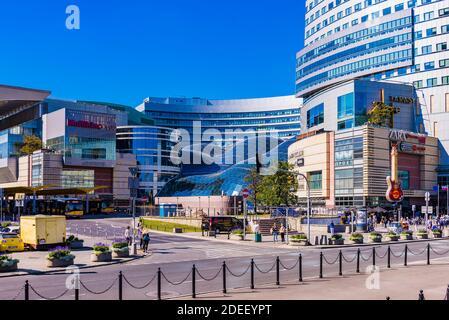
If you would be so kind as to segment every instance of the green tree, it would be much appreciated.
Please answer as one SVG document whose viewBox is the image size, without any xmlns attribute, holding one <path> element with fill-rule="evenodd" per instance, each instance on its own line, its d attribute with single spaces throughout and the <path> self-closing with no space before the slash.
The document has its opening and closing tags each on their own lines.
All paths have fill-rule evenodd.
<svg viewBox="0 0 449 320">
<path fill-rule="evenodd" d="M 393 123 L 394 115 L 396 112 L 396 108 L 392 106 L 386 104 L 382 102 L 374 102 L 371 109 L 368 113 L 368 123 L 379 126 L 393 128 Z"/>
<path fill-rule="evenodd" d="M 25 136 L 24 138 L 24 142 L 19 152 L 23 155 L 30 155 L 34 152 L 42 149 L 43 143 L 42 145 L 42 140 L 38 137 L 34 135 L 29 135 L 31 136 Z"/>
<path fill-rule="evenodd" d="M 254 211 L 257 215 L 257 208 L 258 204 L 259 192 L 261 191 L 263 178 L 262 177 L 257 171 L 257 168 L 253 168 L 244 179 L 244 181 L 248 183 L 248 187 L 251 191 L 250 195 L 248 199 L 250 201 L 254 204 Z"/>
<path fill-rule="evenodd" d="M 297 190 L 297 185 L 296 176 L 292 173 L 293 166 L 286 162 L 279 162 L 277 171 L 272 175 L 262 177 L 261 185 L 259 189 L 259 201 L 268 206 L 290 206 L 298 202 L 298 200 L 295 194 Z"/>
</svg>

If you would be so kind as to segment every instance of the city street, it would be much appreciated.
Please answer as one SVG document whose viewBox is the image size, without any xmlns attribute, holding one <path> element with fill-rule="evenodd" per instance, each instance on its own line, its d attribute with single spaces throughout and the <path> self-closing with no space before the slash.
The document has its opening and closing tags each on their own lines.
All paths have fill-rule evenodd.
<svg viewBox="0 0 449 320">
<path fill-rule="evenodd" d="M 275 257 L 280 256 L 280 282 L 298 281 L 299 271 L 299 253 L 302 254 L 303 278 L 313 285 L 319 276 L 320 251 L 324 252 L 323 265 L 323 277 L 338 277 L 339 270 L 338 257 L 339 249 L 328 249 L 300 248 L 296 250 L 288 249 L 259 247 L 252 245 L 227 243 L 152 233 L 151 254 L 144 258 L 125 264 L 80 270 L 81 283 L 80 299 L 118 299 L 118 275 L 121 270 L 124 275 L 124 299 L 157 299 L 157 283 L 156 274 L 159 267 L 162 272 L 162 299 L 192 295 L 192 280 L 191 271 L 194 263 L 198 271 L 195 282 L 197 294 L 211 292 L 220 292 L 223 287 L 223 276 L 220 270 L 225 260 L 227 265 L 227 288 L 231 293 L 234 288 L 249 288 L 251 283 L 250 268 L 251 257 L 255 262 L 255 287 L 267 284 L 276 284 Z M 32 286 L 30 299 L 55 298 L 67 290 L 65 284 L 68 275 L 64 273 L 48 275 L 1 278 L 0 299 L 14 299 L 18 294 L 18 299 L 23 299 L 24 295 L 22 288 L 26 279 Z M 449 240 L 408 243 L 407 261 L 409 265 L 425 265 L 427 258 L 427 244 L 431 243 L 431 265 L 449 263 Z M 70 221 L 69 228 L 77 226 L 80 231 L 82 226 L 88 229 L 98 228 L 106 231 L 115 228 L 116 236 L 129 224 L 129 219 L 105 219 L 100 221 L 94 220 Z M 356 273 L 357 248 L 351 247 L 342 250 L 343 256 L 343 276 L 350 276 Z M 391 266 L 399 270 L 403 269 L 405 244 L 391 244 Z M 361 248 L 360 270 L 363 274 L 372 263 L 372 246 Z M 376 245 L 376 265 L 383 269 L 387 268 L 387 246 Z M 60 299 L 74 299 L 74 291 L 70 290 Z"/>
</svg>

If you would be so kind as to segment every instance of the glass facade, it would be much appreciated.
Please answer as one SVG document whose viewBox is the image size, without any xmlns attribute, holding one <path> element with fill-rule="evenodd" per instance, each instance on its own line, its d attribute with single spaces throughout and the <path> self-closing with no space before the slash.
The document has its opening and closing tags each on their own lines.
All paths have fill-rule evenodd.
<svg viewBox="0 0 449 320">
<path fill-rule="evenodd" d="M 323 123 L 324 123 L 324 104 L 319 104 L 318 106 L 314 107 L 307 111 L 307 128 L 311 128 L 319 125 Z"/>
<path fill-rule="evenodd" d="M 23 145 L 24 137 L 33 135 L 38 137 L 42 137 L 42 122 L 40 118 L 36 120 L 30 121 L 22 124 L 0 132 L 0 159 L 4 159 L 9 157 L 13 157 L 20 156 L 20 150 Z"/>
<path fill-rule="evenodd" d="M 149 194 L 155 194 L 168 182 L 179 175 L 180 171 L 179 165 L 175 164 L 171 161 L 171 153 L 174 143 L 170 139 L 173 130 L 166 128 L 150 126 L 128 126 L 117 128 L 117 149 L 119 153 L 130 153 L 136 156 L 139 173 L 139 177 L 140 183 L 138 193 L 138 197 L 142 197 Z M 175 163 L 180 159 L 174 158 Z"/>
</svg>

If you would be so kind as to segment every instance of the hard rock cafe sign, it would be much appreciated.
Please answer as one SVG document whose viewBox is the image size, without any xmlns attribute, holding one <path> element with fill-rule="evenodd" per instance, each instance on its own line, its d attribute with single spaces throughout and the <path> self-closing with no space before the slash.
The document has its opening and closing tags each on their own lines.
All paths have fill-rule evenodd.
<svg viewBox="0 0 449 320">
<path fill-rule="evenodd" d="M 389 135 L 389 139 L 393 141 L 400 142 L 406 142 L 409 140 L 407 139 L 412 139 L 416 140 L 421 144 L 425 144 L 427 136 L 422 134 L 414 133 L 401 130 L 393 129 L 391 129 Z"/>
<path fill-rule="evenodd" d="M 386 199 L 390 202 L 400 202 L 403 200 L 404 196 L 398 176 L 398 145 L 394 143 L 391 150 L 391 176 L 386 177 L 388 187 L 386 193 Z"/>
</svg>

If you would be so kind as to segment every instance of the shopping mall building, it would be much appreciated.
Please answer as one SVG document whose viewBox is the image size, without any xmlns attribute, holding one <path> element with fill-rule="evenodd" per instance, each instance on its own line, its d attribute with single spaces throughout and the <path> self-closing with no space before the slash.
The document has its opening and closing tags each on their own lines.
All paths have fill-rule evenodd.
<svg viewBox="0 0 449 320">
<path fill-rule="evenodd" d="M 449 169 L 449 63 L 447 44 L 449 37 L 449 1 L 433 0 L 394 1 L 388 0 L 314 0 L 306 1 L 305 32 L 305 46 L 297 55 L 296 76 L 296 97 L 305 99 L 302 110 L 303 133 L 289 150 L 290 161 L 296 164 L 298 170 L 308 175 L 312 183 L 313 195 L 318 203 L 327 207 L 374 206 L 385 203 L 386 178 L 390 171 L 390 150 L 392 143 L 399 143 L 399 175 L 405 190 L 405 206 L 423 203 L 424 191 L 430 191 L 438 182 L 444 185 L 448 183 Z M 372 107 L 373 102 L 382 102 L 395 107 L 398 112 L 394 115 L 393 128 L 387 129 L 367 125 L 367 113 Z M 313 159 L 314 147 L 324 156 Z M 299 194 L 304 199 L 304 191 Z"/>
</svg>

